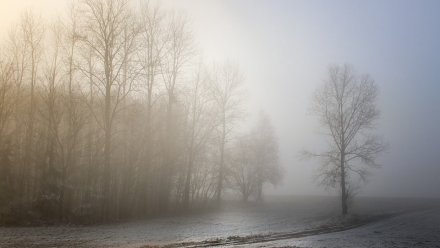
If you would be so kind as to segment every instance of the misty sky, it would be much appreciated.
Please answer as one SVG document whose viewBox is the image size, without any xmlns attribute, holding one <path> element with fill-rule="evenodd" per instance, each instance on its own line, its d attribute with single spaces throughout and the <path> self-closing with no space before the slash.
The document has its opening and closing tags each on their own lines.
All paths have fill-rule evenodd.
<svg viewBox="0 0 440 248">
<path fill-rule="evenodd" d="M 317 168 L 318 161 L 300 161 L 299 152 L 304 149 L 319 151 L 325 149 L 326 142 L 321 135 L 317 118 L 308 112 L 313 91 L 322 84 L 329 64 L 351 63 L 359 73 L 369 73 L 380 87 L 379 106 L 381 113 L 378 129 L 390 146 L 386 154 L 379 159 L 384 168 L 376 170 L 360 194 L 371 196 L 405 196 L 440 197 L 440 21 L 440 1 L 245 1 L 167 0 L 162 3 L 164 8 L 173 8 L 186 12 L 192 23 L 196 43 L 206 61 L 220 61 L 228 59 L 238 63 L 245 76 L 248 90 L 247 102 L 249 113 L 246 123 L 252 122 L 260 108 L 269 114 L 276 129 L 280 144 L 281 161 L 286 171 L 283 184 L 270 192 L 280 194 L 326 194 L 313 181 L 313 175 Z M 2 40 L 11 24 L 19 19 L 21 11 L 32 6 L 47 19 L 65 11 L 70 2 L 57 0 L 0 0 L 0 33 Z"/>
</svg>

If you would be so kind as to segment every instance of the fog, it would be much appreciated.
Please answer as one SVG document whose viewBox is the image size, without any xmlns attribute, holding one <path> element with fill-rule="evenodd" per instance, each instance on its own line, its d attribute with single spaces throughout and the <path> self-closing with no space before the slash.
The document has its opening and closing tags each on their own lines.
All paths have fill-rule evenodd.
<svg viewBox="0 0 440 248">
<path fill-rule="evenodd" d="M 351 1 L 321 2 L 315 1 L 166 1 L 160 3 L 166 8 L 170 7 L 185 13 L 190 19 L 197 45 L 208 62 L 225 59 L 236 62 L 245 76 L 248 111 L 244 126 L 253 121 L 260 110 L 266 111 L 271 117 L 279 142 L 281 163 L 285 170 L 284 182 L 276 188 L 268 187 L 268 194 L 320 195 L 329 193 L 312 181 L 319 162 L 301 160 L 299 153 L 304 149 L 325 149 L 320 132 L 320 127 L 316 117 L 310 114 L 310 103 L 314 91 L 323 82 L 329 64 L 349 63 L 360 73 L 369 73 L 375 80 L 380 90 L 378 107 L 382 113 L 377 128 L 389 144 L 389 150 L 378 160 L 384 167 L 374 170 L 360 194 L 371 196 L 439 197 L 440 172 L 438 148 L 440 144 L 440 99 L 437 95 L 440 90 L 437 73 L 440 63 L 437 52 L 440 45 L 440 32 L 436 26 L 440 19 L 437 13 L 440 4 L 435 1 L 371 1 L 367 2 Z M 11 24 L 16 21 L 24 9 L 32 8 L 50 20 L 56 9 L 60 11 L 69 5 L 69 1 L 39 0 L 35 1 L 2 1 L 0 10 L 2 14 L 1 34 L 5 35 Z"/>
<path fill-rule="evenodd" d="M 20 0 L 0 0 L 0 247 L 212 247 L 434 247 L 440 241 L 440 96 L 440 56 L 439 1 L 257 0 Z"/>
<path fill-rule="evenodd" d="M 200 39 L 199 44 L 208 57 L 232 59 L 238 61 L 246 76 L 246 82 L 249 92 L 249 104 L 252 110 L 249 118 L 260 109 L 267 111 L 272 118 L 279 139 L 281 160 L 286 172 L 283 184 L 270 192 L 274 194 L 327 194 L 313 180 L 317 161 L 301 161 L 299 154 L 302 149 L 320 148 L 324 146 L 317 119 L 310 114 L 309 107 L 314 90 L 322 84 L 329 64 L 350 63 L 361 73 L 369 73 L 379 86 L 379 107 L 381 114 L 377 129 L 389 143 L 388 151 L 379 159 L 383 168 L 375 170 L 360 194 L 371 196 L 428 197 L 439 197 L 440 172 L 438 148 L 440 144 L 440 99 L 437 95 L 440 91 L 439 78 L 435 73 L 440 65 L 440 60 L 437 56 L 440 44 L 440 32 L 436 26 L 440 19 L 437 13 L 440 4 L 435 1 L 371 1 L 367 2 L 351 1 L 322 2 L 318 1 L 189 1 L 169 1 L 168 5 L 175 5 L 187 12 L 193 21 L 195 32 Z"/>
</svg>

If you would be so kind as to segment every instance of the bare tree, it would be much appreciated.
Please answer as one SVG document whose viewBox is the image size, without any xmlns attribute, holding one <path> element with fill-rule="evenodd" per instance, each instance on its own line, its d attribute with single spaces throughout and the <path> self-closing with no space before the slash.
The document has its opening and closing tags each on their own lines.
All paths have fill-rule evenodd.
<svg viewBox="0 0 440 248">
<path fill-rule="evenodd" d="M 13 114 L 14 125 L 11 140 L 11 145 L 17 147 L 21 147 L 22 140 L 25 135 L 25 122 L 24 117 L 22 114 L 22 109 L 26 107 L 23 98 L 23 86 L 24 78 L 28 63 L 27 56 L 27 42 L 25 42 L 22 30 L 21 25 L 17 25 L 12 27 L 8 37 L 7 51 L 13 66 L 13 90 L 12 97 L 15 99 L 14 104 Z M 25 176 L 25 167 L 23 159 L 23 149 L 15 149 L 15 152 L 11 156 L 12 161 L 16 162 L 18 166 L 16 174 L 17 174 L 16 179 L 20 179 L 20 177 Z M 17 199 L 22 202 L 19 196 L 24 192 L 25 181 L 22 177 L 21 180 L 16 180 L 14 182 Z"/>
<path fill-rule="evenodd" d="M 141 5 L 140 22 L 140 46 L 138 58 L 143 78 L 145 81 L 145 86 L 147 90 L 147 128 L 149 128 L 153 105 L 154 101 L 153 96 L 154 92 L 155 94 L 157 77 L 161 71 L 161 64 L 166 52 L 167 38 L 167 33 L 165 27 L 165 19 L 166 15 L 161 10 L 158 5 L 154 5 L 149 2 Z"/>
<path fill-rule="evenodd" d="M 213 102 L 208 93 L 209 90 L 208 85 L 208 76 L 205 69 L 204 71 L 200 65 L 191 84 L 188 96 L 187 105 L 188 120 L 187 149 L 187 164 L 184 182 L 182 201 L 184 208 L 188 208 L 190 203 L 190 199 L 192 179 L 195 170 L 194 168 L 199 157 L 212 135 L 212 131 L 217 124 L 213 112 Z"/>
<path fill-rule="evenodd" d="M 95 88 L 100 92 L 104 99 L 103 108 L 103 116 L 99 117 L 97 113 L 93 114 L 104 131 L 104 165 L 102 179 L 103 199 L 102 203 L 104 220 L 111 216 L 111 184 L 113 175 L 111 165 L 112 141 L 113 122 L 118 112 L 120 103 L 125 99 L 134 85 L 132 80 L 122 80 L 123 69 L 128 59 L 133 53 L 137 33 L 137 25 L 133 24 L 128 0 L 109 0 L 105 1 L 91 0 L 84 0 L 83 5 L 85 9 L 84 18 L 84 40 L 91 49 L 95 60 L 99 65 L 94 67 L 95 71 L 89 72 L 92 75 Z M 130 27 L 129 35 L 127 37 L 125 30 Z"/>
<path fill-rule="evenodd" d="M 241 111 L 241 106 L 243 90 L 242 87 L 243 77 L 239 71 L 238 67 L 228 63 L 225 64 L 225 65 L 214 72 L 211 88 L 212 92 L 212 96 L 216 104 L 219 120 L 219 157 L 217 183 L 215 193 L 217 202 L 221 202 L 221 197 L 224 181 L 226 175 L 225 170 L 225 148 L 231 136 L 234 125 L 240 117 Z"/>
<path fill-rule="evenodd" d="M 138 211 L 142 211 L 146 208 L 148 195 L 146 189 L 148 185 L 148 172 L 151 172 L 153 165 L 153 157 L 157 148 L 154 143 L 153 120 L 153 109 L 160 89 L 161 71 L 162 64 L 166 54 L 167 46 L 166 14 L 158 4 L 154 4 L 150 2 L 141 3 L 139 16 L 140 18 L 140 25 L 139 46 L 137 59 L 140 67 L 140 77 L 142 88 L 146 89 L 146 114 L 144 126 L 143 148 L 140 152 L 143 154 L 142 159 L 138 159 L 137 167 L 139 167 L 139 173 L 136 173 L 134 180 L 136 195 L 141 195 L 135 197 L 137 203 L 133 206 Z"/>
<path fill-rule="evenodd" d="M 234 147 L 231 164 L 230 173 L 230 179 L 232 188 L 238 190 L 240 193 L 244 202 L 246 202 L 250 196 L 254 193 L 256 189 L 257 177 L 256 160 L 253 145 L 253 141 L 249 134 L 244 136 L 240 137 Z"/>
<path fill-rule="evenodd" d="M 70 187 L 67 179 L 70 172 L 76 165 L 79 157 L 78 151 L 78 147 L 80 132 L 84 125 L 85 119 L 82 113 L 81 105 L 78 94 L 76 92 L 76 88 L 78 88 L 78 83 L 76 80 L 76 68 L 75 63 L 76 61 L 78 44 L 82 39 L 78 29 L 78 15 L 76 6 L 72 5 L 69 11 L 69 19 L 64 23 L 63 27 L 65 31 L 63 34 L 63 44 L 66 44 L 63 50 L 64 68 L 66 71 L 66 76 L 64 79 L 64 91 L 66 96 L 63 102 L 66 114 L 65 115 L 66 130 L 61 142 L 62 150 L 61 158 L 63 159 L 61 171 L 61 183 L 62 185 L 60 197 L 60 211 L 62 216 L 65 216 L 70 204 L 68 204 L 70 196 L 67 191 Z"/>
<path fill-rule="evenodd" d="M 234 149 L 230 176 L 232 180 L 233 187 L 239 190 L 244 201 L 248 199 L 250 195 L 255 194 L 256 201 L 262 201 L 263 185 L 268 182 L 274 185 L 278 184 L 282 178 L 282 169 L 279 163 L 278 156 L 278 144 L 269 118 L 261 112 L 257 124 L 253 130 L 239 139 Z"/>
<path fill-rule="evenodd" d="M 367 75 L 359 76 L 355 74 L 350 66 L 345 65 L 343 66 L 330 66 L 328 72 L 328 78 L 323 86 L 317 91 L 313 102 L 312 109 L 319 118 L 331 141 L 331 146 L 328 151 L 321 153 L 315 153 L 305 152 L 306 157 L 316 157 L 321 159 L 323 163 L 319 173 L 318 177 L 323 185 L 333 187 L 340 186 L 341 194 L 341 206 L 343 215 L 347 214 L 348 210 L 348 199 L 351 194 L 349 180 L 351 174 L 357 175 L 364 181 L 368 172 L 368 167 L 378 167 L 376 160 L 377 156 L 384 150 L 385 146 L 381 139 L 377 136 L 372 135 L 370 131 L 374 130 L 374 125 L 379 116 L 379 112 L 376 106 L 376 100 L 378 92 L 373 79 Z"/>
<path fill-rule="evenodd" d="M 33 156 L 34 134 L 35 128 L 36 98 L 37 77 L 38 75 L 39 64 L 41 60 L 44 34 L 44 26 L 41 19 L 36 17 L 30 12 L 26 12 L 23 16 L 21 24 L 21 30 L 27 49 L 26 54 L 29 61 L 29 87 L 30 89 L 28 107 L 28 117 L 26 123 L 24 158 L 23 174 L 24 178 L 30 175 L 35 179 L 35 165 L 32 156 Z M 32 181 L 25 184 L 23 189 L 25 193 L 23 199 L 30 200 L 30 198 L 34 192 L 35 188 L 34 186 L 35 182 Z M 26 183 L 26 181 L 22 182 Z"/>
<path fill-rule="evenodd" d="M 50 30 L 51 37 L 49 39 L 51 50 L 43 70 L 42 91 L 41 90 L 42 105 L 38 112 L 46 128 L 44 131 L 46 133 L 44 161 L 41 162 L 43 166 L 41 176 L 45 179 L 41 181 L 41 186 L 39 194 L 39 205 L 43 214 L 46 218 L 51 216 L 54 217 L 62 217 L 61 213 L 62 207 L 62 198 L 64 182 L 59 183 L 60 177 L 59 171 L 63 163 L 58 159 L 62 145 L 60 141 L 60 127 L 63 110 L 62 105 L 60 100 L 61 96 L 60 84 L 61 78 L 60 53 L 62 34 L 61 26 L 54 24 Z"/>
<path fill-rule="evenodd" d="M 264 183 L 268 182 L 274 185 L 278 184 L 282 178 L 282 171 L 281 167 L 279 163 L 278 152 L 278 143 L 276 138 L 274 129 L 272 125 L 268 116 L 263 113 L 260 113 L 260 116 L 256 126 L 251 135 L 253 141 L 253 145 L 256 167 L 256 197 L 258 201 L 262 201 L 263 185 Z"/>
<path fill-rule="evenodd" d="M 5 60 L 0 60 L 0 214 L 4 213 L 9 205 L 14 196 L 13 183 L 13 165 L 11 159 L 12 152 L 11 135 L 11 128 L 15 99 L 13 98 L 14 82 L 14 66 L 12 60 L 7 59 Z"/>
<path fill-rule="evenodd" d="M 161 73 L 165 88 L 167 101 L 166 117 L 165 124 L 165 135 L 163 147 L 163 153 L 162 164 L 159 179 L 160 177 L 159 188 L 161 189 L 158 200 L 158 207 L 167 210 L 171 191 L 171 180 L 177 156 L 176 151 L 176 144 L 177 130 L 175 118 L 177 114 L 175 110 L 178 106 L 178 100 L 177 93 L 183 80 L 183 69 L 187 66 L 193 52 L 192 45 L 192 35 L 189 29 L 187 20 L 183 15 L 173 14 L 170 18 L 166 42 L 166 54 L 164 60 L 161 64 Z"/>
<path fill-rule="evenodd" d="M 8 60 L 2 61 L 0 59 L 0 141 L 4 140 L 5 136 L 9 136 L 9 132 L 10 128 L 9 126 L 11 123 L 11 119 L 14 109 L 14 100 L 13 96 L 14 96 L 13 92 L 14 88 L 14 67 L 13 62 Z"/>
</svg>

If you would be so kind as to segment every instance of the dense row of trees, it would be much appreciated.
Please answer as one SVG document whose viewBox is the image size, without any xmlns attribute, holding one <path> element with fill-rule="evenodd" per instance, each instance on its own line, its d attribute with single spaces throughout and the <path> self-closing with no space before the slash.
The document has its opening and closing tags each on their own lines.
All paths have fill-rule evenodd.
<svg viewBox="0 0 440 248">
<path fill-rule="evenodd" d="M 2 222 L 38 219 L 69 221 L 103 221 L 153 215 L 175 209 L 189 208 L 208 204 L 211 200 L 220 202 L 224 190 L 228 188 L 237 189 L 246 201 L 251 194 L 261 200 L 262 185 L 267 182 L 276 183 L 280 179 L 276 140 L 269 119 L 263 116 L 254 130 L 238 139 L 236 128 L 242 112 L 243 77 L 235 64 L 226 63 L 210 68 L 199 62 L 188 22 L 183 16 L 148 3 L 132 7 L 128 0 L 82 0 L 70 9 L 68 17 L 49 25 L 31 13 L 24 13 L 18 25 L 12 28 L 7 40 L 3 41 L 0 58 L 0 216 Z"/>
</svg>

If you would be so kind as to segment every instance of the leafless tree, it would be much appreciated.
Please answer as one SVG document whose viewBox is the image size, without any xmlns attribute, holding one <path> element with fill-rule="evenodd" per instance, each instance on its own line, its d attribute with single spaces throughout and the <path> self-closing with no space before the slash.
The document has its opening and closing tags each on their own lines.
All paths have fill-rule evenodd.
<svg viewBox="0 0 440 248">
<path fill-rule="evenodd" d="M 94 115 L 99 124 L 104 131 L 104 162 L 102 186 L 104 198 L 102 203 L 103 209 L 103 218 L 106 219 L 111 215 L 110 205 L 112 196 L 111 191 L 111 184 L 113 177 L 111 165 L 112 142 L 113 130 L 112 126 L 119 109 L 120 104 L 130 92 L 134 85 L 132 80 L 125 81 L 122 77 L 123 69 L 128 59 L 133 53 L 136 37 L 138 33 L 137 26 L 133 22 L 128 0 L 109 0 L 105 1 L 91 0 L 84 0 L 82 3 L 84 8 L 83 33 L 84 41 L 91 50 L 95 59 L 95 70 L 89 73 L 92 75 L 95 88 L 104 98 L 102 116 L 96 113 Z M 128 37 L 125 31 L 130 28 Z"/>
<path fill-rule="evenodd" d="M 78 10 L 76 5 L 72 5 L 69 11 L 68 19 L 61 24 L 64 31 L 62 35 L 63 54 L 63 68 L 65 72 L 63 80 L 63 93 L 67 96 L 63 99 L 62 104 L 65 108 L 65 115 L 64 117 L 66 129 L 62 138 L 60 136 L 62 153 L 61 156 L 63 161 L 61 171 L 61 190 L 60 199 L 61 203 L 60 208 L 61 215 L 65 216 L 68 211 L 69 203 L 72 194 L 69 195 L 67 191 L 71 187 L 71 183 L 68 183 L 68 178 L 71 170 L 78 164 L 79 158 L 79 144 L 80 134 L 85 122 L 85 116 L 83 112 L 83 104 L 79 101 L 80 97 L 77 91 L 79 84 L 76 77 L 76 67 L 78 45 L 82 39 L 78 26 Z"/>
<path fill-rule="evenodd" d="M 0 214 L 2 214 L 9 205 L 14 196 L 14 192 L 13 188 L 14 184 L 13 179 L 13 167 L 11 159 L 13 149 L 11 142 L 12 129 L 11 127 L 15 101 L 14 97 L 14 68 L 13 61 L 9 59 L 1 52 L 1 56 L 6 60 L 0 60 L 0 189 Z"/>
<path fill-rule="evenodd" d="M 257 184 L 257 177 L 256 160 L 254 151 L 253 147 L 253 141 L 249 134 L 244 136 L 240 137 L 234 147 L 232 158 L 230 172 L 230 179 L 232 188 L 238 190 L 242 196 L 242 200 L 246 202 L 251 195 L 255 192 Z"/>
<path fill-rule="evenodd" d="M 192 34 L 188 26 L 188 21 L 183 15 L 173 14 L 170 18 L 167 29 L 168 31 L 166 39 L 166 48 L 165 57 L 161 64 L 161 74 L 165 87 L 167 102 L 165 126 L 165 136 L 162 151 L 163 156 L 160 174 L 160 191 L 158 201 L 158 207 L 162 209 L 167 209 L 170 197 L 171 189 L 171 181 L 175 164 L 177 159 L 176 148 L 177 127 L 174 125 L 177 123 L 175 118 L 177 113 L 175 109 L 178 105 L 179 100 L 177 93 L 182 82 L 184 74 L 183 71 L 188 64 L 193 51 L 192 46 Z"/>
<path fill-rule="evenodd" d="M 240 117 L 241 111 L 241 106 L 243 94 L 242 81 L 243 83 L 243 77 L 237 66 L 226 62 L 222 67 L 214 69 L 211 89 L 211 93 L 216 105 L 218 117 L 219 125 L 218 131 L 219 135 L 219 157 L 217 183 L 215 193 L 217 202 L 221 202 L 221 196 L 224 185 L 225 171 L 225 148 L 228 142 L 231 137 L 234 125 Z"/>
<path fill-rule="evenodd" d="M 23 89 L 24 88 L 23 83 L 25 79 L 25 75 L 29 62 L 27 58 L 27 43 L 24 39 L 23 30 L 19 24 L 13 26 L 9 33 L 7 47 L 8 55 L 7 55 L 13 66 L 13 90 L 12 97 L 15 98 L 14 104 L 13 117 L 14 126 L 10 144 L 16 147 L 21 147 L 22 140 L 24 139 L 25 127 L 25 121 L 22 110 L 26 108 L 26 103 L 24 103 L 23 98 L 24 94 Z M 25 175 L 25 167 L 23 159 L 23 149 L 16 149 L 14 154 L 12 154 L 12 160 L 18 164 L 17 173 L 17 179 L 20 177 Z M 25 184 L 24 180 L 15 180 L 16 192 L 20 195 L 24 190 Z"/>
<path fill-rule="evenodd" d="M 5 136 L 9 136 L 9 132 L 11 123 L 11 119 L 14 109 L 14 97 L 13 99 L 14 94 L 13 89 L 14 91 L 14 66 L 12 61 L 8 60 L 0 60 L 0 140 L 4 140 Z"/>
<path fill-rule="evenodd" d="M 239 139 L 233 150 L 234 155 L 231 163 L 230 176 L 232 182 L 232 186 L 240 191 L 244 202 L 254 193 L 257 201 L 262 201 L 263 185 L 268 182 L 274 185 L 278 184 L 282 178 L 282 169 L 279 163 L 278 156 L 278 143 L 268 116 L 261 112 L 257 124 L 248 134 Z"/>
<path fill-rule="evenodd" d="M 212 137 L 213 132 L 211 131 L 216 127 L 217 122 L 213 113 L 213 102 L 208 93 L 209 92 L 209 88 L 207 71 L 203 69 L 201 64 L 197 70 L 190 86 L 187 103 L 188 112 L 187 117 L 188 121 L 187 146 L 187 165 L 184 182 L 183 195 L 182 203 L 184 208 L 188 208 L 190 203 L 191 187 L 194 170 L 197 161 L 200 161 L 201 152 L 203 151 Z"/>
<path fill-rule="evenodd" d="M 35 165 L 32 158 L 33 152 L 35 124 L 36 105 L 36 92 L 39 64 L 41 60 L 44 34 L 44 26 L 41 19 L 36 17 L 32 12 L 25 12 L 22 18 L 21 25 L 21 33 L 27 49 L 26 54 L 26 58 L 29 62 L 28 74 L 29 86 L 30 89 L 28 107 L 28 117 L 26 121 L 26 134 L 25 141 L 23 175 L 24 177 L 33 176 L 35 179 Z M 24 185 L 23 189 L 25 193 L 29 198 L 24 197 L 22 198 L 30 201 L 35 189 L 35 182 L 31 181 Z"/>
<path fill-rule="evenodd" d="M 323 163 L 319 173 L 318 177 L 323 185 L 333 187 L 340 186 L 341 194 L 341 206 L 343 215 L 347 214 L 348 208 L 348 197 L 350 196 L 349 183 L 350 175 L 357 175 L 364 181 L 368 173 L 368 167 L 379 167 L 376 161 L 377 156 L 384 150 L 385 146 L 381 139 L 377 136 L 371 134 L 375 127 L 375 123 L 379 116 L 379 112 L 376 106 L 376 100 L 378 92 L 377 87 L 373 79 L 367 75 L 360 76 L 354 73 L 353 69 L 347 65 L 342 66 L 330 66 L 328 72 L 328 77 L 324 84 L 316 93 L 312 107 L 313 112 L 318 116 L 330 139 L 331 145 L 328 151 L 321 153 L 304 152 L 306 156 L 320 158 Z"/>
<path fill-rule="evenodd" d="M 154 106 L 159 97 L 161 79 L 161 72 L 162 64 L 166 54 L 167 48 L 167 31 L 166 26 L 167 16 L 165 12 L 161 9 L 159 5 L 149 2 L 141 3 L 139 17 L 140 34 L 139 37 L 139 46 L 137 58 L 140 69 L 140 83 L 146 91 L 146 114 L 144 126 L 143 149 L 140 150 L 143 155 L 136 166 L 139 167 L 139 173 L 136 174 L 134 179 L 136 195 L 141 195 L 135 198 L 137 202 L 134 207 L 139 211 L 143 211 L 146 207 L 148 198 L 146 189 L 148 186 L 148 172 L 152 173 L 153 156 L 158 148 L 154 145 L 153 114 Z"/>
<path fill-rule="evenodd" d="M 64 182 L 61 183 L 61 188 L 59 188 L 58 180 L 60 180 L 59 171 L 63 164 L 59 159 L 62 146 L 60 138 L 60 127 L 63 111 L 61 100 L 61 87 L 62 76 L 60 59 L 61 55 L 62 33 L 61 25 L 53 25 L 49 31 L 51 37 L 48 42 L 51 48 L 46 60 L 42 67 L 43 75 L 41 95 L 42 103 L 39 111 L 39 115 L 46 128 L 44 131 L 46 135 L 44 161 L 41 162 L 43 168 L 41 173 L 44 180 L 41 181 L 40 197 L 39 204 L 45 217 L 50 215 L 61 217 L 62 203 L 62 198 L 60 197 L 64 192 L 62 188 Z"/>
<path fill-rule="evenodd" d="M 252 132 L 251 136 L 253 141 L 253 145 L 256 167 L 256 197 L 258 201 L 262 201 L 263 185 L 264 183 L 268 182 L 276 186 L 282 178 L 282 169 L 279 163 L 278 152 L 278 144 L 273 127 L 268 116 L 262 112 L 261 112 L 256 126 Z"/>
</svg>

